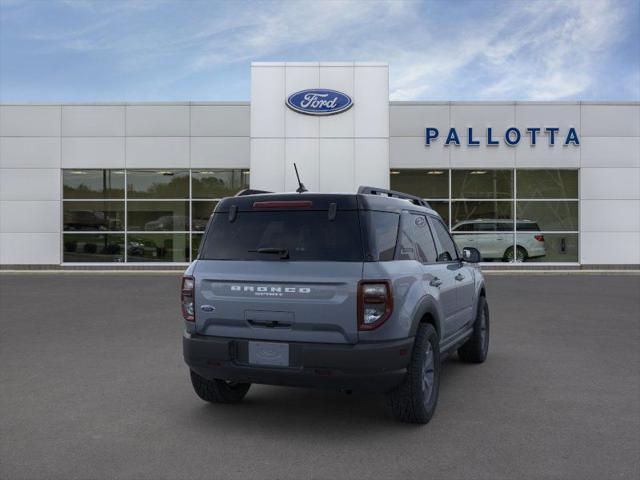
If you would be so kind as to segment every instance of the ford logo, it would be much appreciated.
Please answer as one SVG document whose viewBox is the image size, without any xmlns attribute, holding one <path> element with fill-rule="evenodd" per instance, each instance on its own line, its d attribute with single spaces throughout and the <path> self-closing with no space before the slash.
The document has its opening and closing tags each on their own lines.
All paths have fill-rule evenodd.
<svg viewBox="0 0 640 480">
<path fill-rule="evenodd" d="M 347 110 L 353 105 L 353 101 L 348 95 L 334 90 L 324 89 L 310 89 L 294 93 L 288 97 L 286 103 L 289 108 L 300 113 L 312 115 L 330 115 L 340 113 Z"/>
</svg>

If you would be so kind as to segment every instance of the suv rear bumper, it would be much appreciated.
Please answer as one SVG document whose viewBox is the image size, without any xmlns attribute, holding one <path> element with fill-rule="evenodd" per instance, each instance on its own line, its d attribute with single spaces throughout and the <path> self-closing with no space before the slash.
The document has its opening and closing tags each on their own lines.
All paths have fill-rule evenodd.
<svg viewBox="0 0 640 480">
<path fill-rule="evenodd" d="M 405 376 L 412 350 L 414 339 L 410 338 L 398 341 L 371 343 L 362 343 L 353 345 L 289 342 L 289 367 L 256 366 L 248 363 L 248 348 L 249 340 L 197 335 L 185 332 L 183 338 L 183 351 L 185 361 L 189 367 L 204 378 L 262 384 L 327 388 L 342 390 L 381 392 L 389 391 L 400 384 Z"/>
</svg>

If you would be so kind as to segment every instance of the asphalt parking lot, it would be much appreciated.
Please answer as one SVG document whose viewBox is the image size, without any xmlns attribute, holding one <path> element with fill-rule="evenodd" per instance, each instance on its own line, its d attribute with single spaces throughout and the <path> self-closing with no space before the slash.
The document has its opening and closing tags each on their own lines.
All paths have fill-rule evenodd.
<svg viewBox="0 0 640 480">
<path fill-rule="evenodd" d="M 383 478 L 509 479 L 520 478 L 605 479 L 640 478 L 640 276 L 537 275 L 533 276 L 489 275 L 488 292 L 492 315 L 491 355 L 484 365 L 465 365 L 452 358 L 445 363 L 438 410 L 431 423 L 423 427 L 395 423 L 386 410 L 383 397 L 253 385 L 244 404 L 232 407 L 203 404 L 193 393 L 181 355 L 181 321 L 178 308 L 179 275 L 152 274 L 4 274 L 0 275 L 0 479 L 47 479 L 276 478 L 302 479 Z"/>
</svg>

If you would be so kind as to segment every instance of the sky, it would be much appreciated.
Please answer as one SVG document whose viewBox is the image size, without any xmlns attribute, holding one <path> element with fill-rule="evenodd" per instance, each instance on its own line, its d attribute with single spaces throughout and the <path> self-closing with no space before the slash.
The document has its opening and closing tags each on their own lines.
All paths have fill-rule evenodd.
<svg viewBox="0 0 640 480">
<path fill-rule="evenodd" d="M 522 0 L 500 1 L 469 0 L 427 1 L 265 1 L 131 0 L 0 0 L 0 101 L 100 102 L 105 101 L 201 101 L 250 100 L 250 62 L 257 61 L 382 61 L 390 64 L 390 99 L 399 100 L 640 100 L 640 0 Z"/>
</svg>

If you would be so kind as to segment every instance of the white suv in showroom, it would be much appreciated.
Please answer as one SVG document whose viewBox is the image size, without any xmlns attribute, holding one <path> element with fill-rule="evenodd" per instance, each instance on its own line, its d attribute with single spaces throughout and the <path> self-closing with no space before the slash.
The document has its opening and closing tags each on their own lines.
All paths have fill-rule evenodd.
<svg viewBox="0 0 640 480">
<path fill-rule="evenodd" d="M 460 249 L 467 247 L 472 247 L 479 250 L 484 260 L 498 260 L 506 262 L 523 262 L 529 259 L 546 255 L 544 238 L 537 223 L 531 220 L 517 220 L 517 241 L 515 255 L 513 236 L 514 224 L 513 220 L 489 219 L 477 219 L 475 220 L 462 221 L 452 226 L 452 235 Z"/>
</svg>

